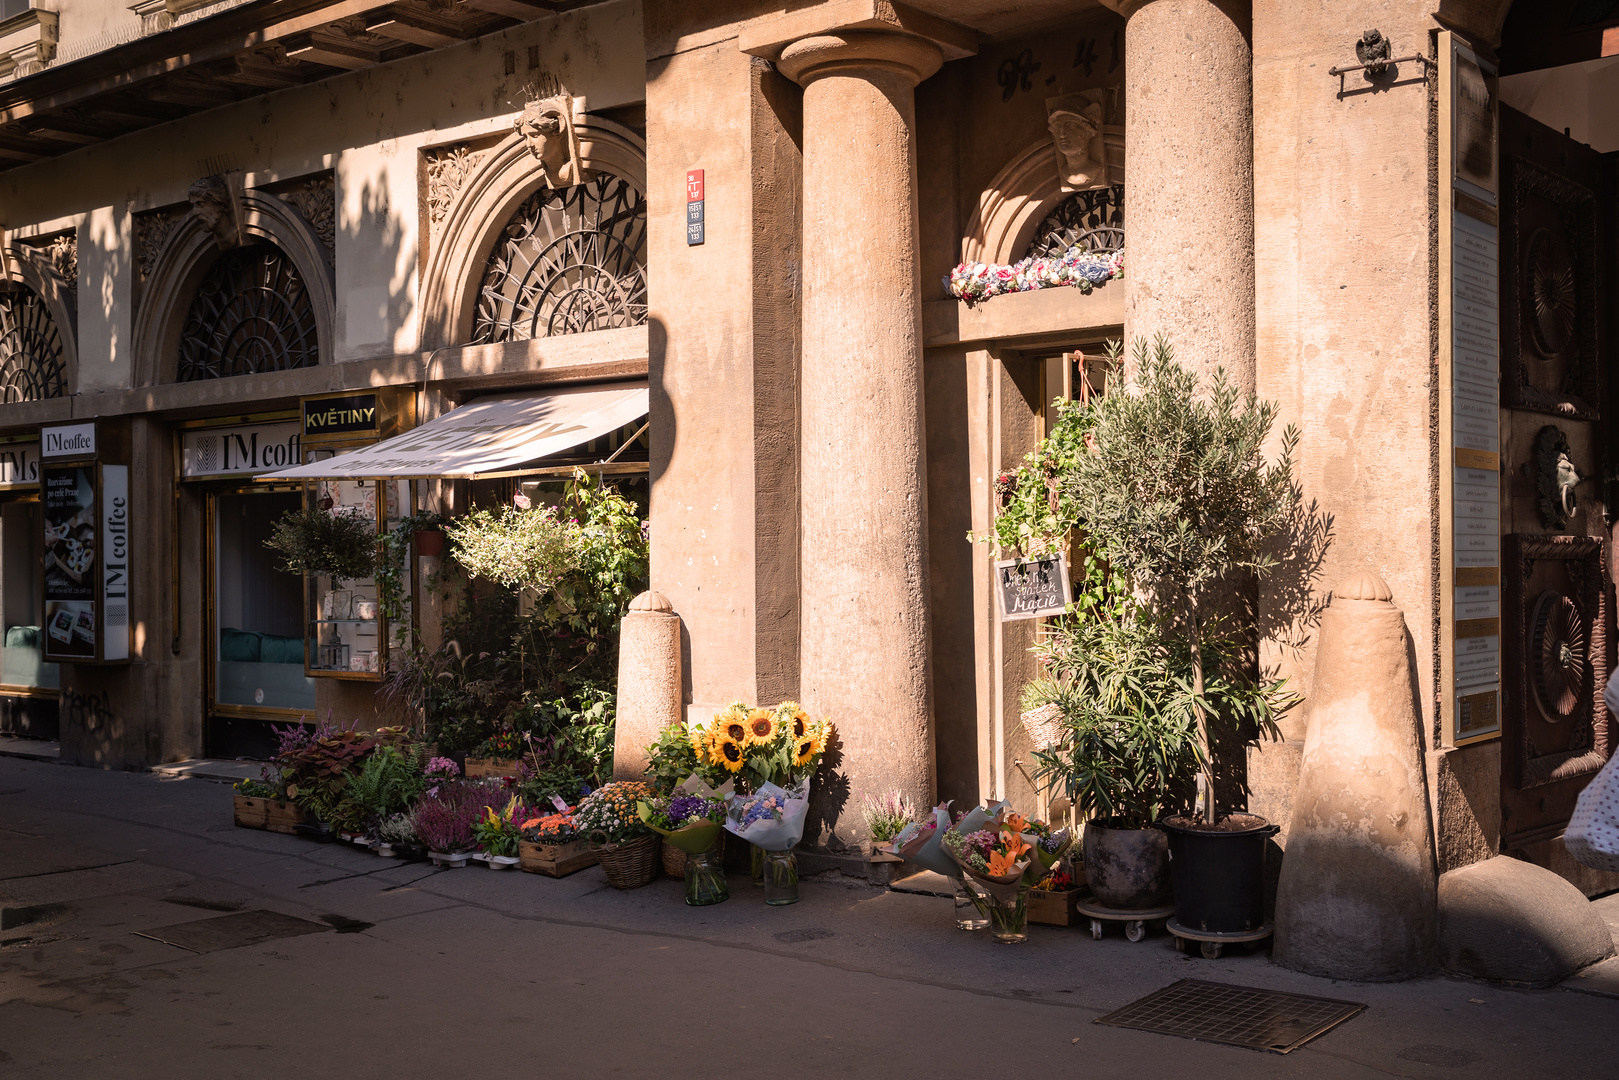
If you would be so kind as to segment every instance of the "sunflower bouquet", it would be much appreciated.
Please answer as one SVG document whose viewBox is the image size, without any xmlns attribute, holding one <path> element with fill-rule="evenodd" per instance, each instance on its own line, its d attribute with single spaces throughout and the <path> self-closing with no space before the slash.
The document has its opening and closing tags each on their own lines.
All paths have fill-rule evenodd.
<svg viewBox="0 0 1619 1080">
<path fill-rule="evenodd" d="M 792 789 L 813 776 L 835 731 L 830 719 L 813 720 L 797 702 L 787 700 L 774 708 L 751 708 L 740 702 L 732 703 L 706 726 L 693 727 L 688 738 L 701 766 L 718 766 L 741 779 L 750 791 L 760 791 L 765 784 Z"/>
</svg>

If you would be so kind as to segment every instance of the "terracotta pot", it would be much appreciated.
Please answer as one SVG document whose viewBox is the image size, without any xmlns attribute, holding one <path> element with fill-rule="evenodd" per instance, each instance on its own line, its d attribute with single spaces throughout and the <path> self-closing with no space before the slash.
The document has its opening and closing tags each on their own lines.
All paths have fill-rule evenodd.
<svg viewBox="0 0 1619 1080">
<path fill-rule="evenodd" d="M 446 534 L 442 530 L 432 529 L 425 529 L 416 532 L 414 536 L 415 550 L 418 557 L 437 557 L 442 556 Z"/>
<path fill-rule="evenodd" d="M 1170 895 L 1170 880 L 1167 835 L 1156 828 L 1140 829 L 1113 828 L 1092 820 L 1085 828 L 1084 847 L 1085 872 L 1089 886 L 1099 902 L 1109 907 L 1124 909 L 1139 909 L 1162 905 Z"/>
</svg>

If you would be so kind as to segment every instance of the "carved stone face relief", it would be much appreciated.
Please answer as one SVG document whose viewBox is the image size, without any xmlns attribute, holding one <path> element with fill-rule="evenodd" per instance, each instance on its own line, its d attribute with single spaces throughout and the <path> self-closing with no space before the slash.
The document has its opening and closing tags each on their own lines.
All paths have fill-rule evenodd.
<svg viewBox="0 0 1619 1080">
<path fill-rule="evenodd" d="M 513 124 L 517 134 L 523 138 L 539 164 L 539 170 L 549 188 L 560 189 L 577 185 L 591 178 L 581 165 L 578 138 L 573 123 L 572 98 L 566 94 L 530 102 Z"/>
<path fill-rule="evenodd" d="M 230 250 L 242 244 L 239 175 L 235 177 L 215 175 L 202 178 L 193 183 L 188 190 L 187 197 L 191 205 L 191 214 L 206 229 L 212 233 L 220 250 Z M 234 178 L 238 183 L 232 184 Z"/>
<path fill-rule="evenodd" d="M 1116 91 L 1105 89 L 1093 89 L 1046 99 L 1048 127 L 1052 137 L 1059 177 L 1065 189 L 1082 191 L 1117 183 L 1122 180 L 1122 128 L 1108 126 L 1109 99 Z M 1113 133 L 1116 145 L 1108 145 L 1109 132 Z"/>
</svg>

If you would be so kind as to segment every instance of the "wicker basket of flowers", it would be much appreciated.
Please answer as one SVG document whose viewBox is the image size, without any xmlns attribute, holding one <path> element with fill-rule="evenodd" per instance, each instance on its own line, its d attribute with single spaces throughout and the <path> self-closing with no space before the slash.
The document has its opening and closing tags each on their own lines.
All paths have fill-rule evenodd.
<svg viewBox="0 0 1619 1080">
<path fill-rule="evenodd" d="M 587 836 L 610 884 L 617 889 L 635 889 L 651 883 L 657 875 L 661 838 L 643 823 L 637 814 L 637 802 L 656 797 L 653 789 L 642 781 L 618 781 L 606 785 L 582 799 L 575 814 L 575 824 L 580 833 Z"/>
</svg>

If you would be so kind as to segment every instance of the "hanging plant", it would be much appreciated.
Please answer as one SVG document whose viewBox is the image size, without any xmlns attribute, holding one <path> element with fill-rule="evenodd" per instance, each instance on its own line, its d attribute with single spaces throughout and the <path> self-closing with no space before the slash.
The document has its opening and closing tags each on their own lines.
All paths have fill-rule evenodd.
<svg viewBox="0 0 1619 1080">
<path fill-rule="evenodd" d="M 554 507 L 521 508 L 514 506 L 503 506 L 495 510 L 476 510 L 447 525 L 456 560 L 471 574 L 509 588 L 532 590 L 537 594 L 547 593 L 561 577 L 575 569 L 579 562 L 578 527 L 559 518 Z"/>
<path fill-rule="evenodd" d="M 371 577 L 376 571 L 378 538 L 375 523 L 369 518 L 345 513 L 335 514 L 319 508 L 286 512 L 275 524 L 264 546 L 282 555 L 282 569 L 294 573 L 329 576 L 337 580 L 350 580 Z"/>
</svg>

